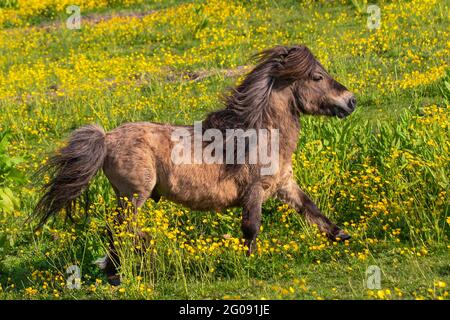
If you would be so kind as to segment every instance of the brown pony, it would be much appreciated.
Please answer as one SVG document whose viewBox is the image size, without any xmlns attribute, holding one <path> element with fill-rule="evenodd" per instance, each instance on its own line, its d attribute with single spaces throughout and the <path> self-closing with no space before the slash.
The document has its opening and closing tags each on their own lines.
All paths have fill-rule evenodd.
<svg viewBox="0 0 450 320">
<path fill-rule="evenodd" d="M 136 212 L 150 197 L 157 201 L 161 196 L 196 210 L 218 210 L 230 207 L 242 207 L 242 230 L 249 255 L 255 248 L 255 241 L 261 225 L 261 206 L 269 197 L 275 197 L 290 205 L 298 212 L 303 214 L 310 223 L 315 224 L 333 240 L 345 240 L 351 237 L 327 218 L 298 186 L 293 175 L 291 157 L 296 148 L 299 134 L 299 117 L 300 113 L 344 117 L 354 110 L 356 103 L 354 95 L 331 77 L 306 46 L 278 46 L 259 54 L 259 63 L 231 93 L 226 99 L 224 109 L 210 113 L 202 123 L 202 130 L 215 129 L 223 133 L 231 129 L 277 129 L 279 133 L 278 166 L 274 174 L 264 175 L 260 174 L 261 163 L 226 164 L 220 163 L 175 164 L 171 157 L 175 142 L 171 137 L 176 129 L 194 130 L 192 126 L 184 127 L 147 122 L 127 123 L 107 133 L 97 125 L 85 126 L 73 132 L 66 146 L 50 159 L 44 170 L 52 174 L 51 180 L 44 188 L 45 193 L 37 205 L 35 213 L 40 220 L 39 227 L 49 218 L 63 209 L 70 215 L 70 209 L 92 179 L 101 168 L 112 185 L 121 206 L 123 197 L 131 199 Z M 117 271 L 119 261 L 112 240 L 110 250 L 102 265 L 111 284 L 121 283 Z"/>
</svg>

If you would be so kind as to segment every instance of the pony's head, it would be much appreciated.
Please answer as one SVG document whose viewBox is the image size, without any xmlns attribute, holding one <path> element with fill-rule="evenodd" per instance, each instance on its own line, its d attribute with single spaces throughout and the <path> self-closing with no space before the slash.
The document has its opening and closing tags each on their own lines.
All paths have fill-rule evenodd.
<svg viewBox="0 0 450 320">
<path fill-rule="evenodd" d="M 345 86 L 334 80 L 306 46 L 295 46 L 291 47 L 279 46 L 261 53 L 261 59 L 264 64 L 270 65 L 270 74 L 273 80 L 275 88 L 288 89 L 292 92 L 294 105 L 301 113 L 310 114 L 336 116 L 343 118 L 347 116 L 353 112 L 356 106 L 356 98 Z"/>
<path fill-rule="evenodd" d="M 270 118 L 276 116 L 277 111 L 273 108 L 273 94 L 276 90 L 289 105 L 293 107 L 295 114 L 299 113 L 337 116 L 342 118 L 350 114 L 356 108 L 356 100 L 353 94 L 329 75 L 324 68 L 316 59 L 307 47 L 303 46 L 286 47 L 281 45 L 255 55 L 259 58 L 258 64 L 247 74 L 239 85 L 231 90 L 231 94 L 225 97 L 226 108 L 210 113 L 203 123 L 203 128 L 262 128 L 271 122 Z"/>
</svg>

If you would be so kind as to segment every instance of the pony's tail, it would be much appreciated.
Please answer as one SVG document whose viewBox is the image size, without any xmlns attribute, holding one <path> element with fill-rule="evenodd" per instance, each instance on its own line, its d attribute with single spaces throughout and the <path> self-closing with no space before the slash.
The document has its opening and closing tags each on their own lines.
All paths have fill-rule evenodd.
<svg viewBox="0 0 450 320">
<path fill-rule="evenodd" d="M 90 181 L 96 174 L 103 165 L 107 150 L 105 142 L 106 133 L 100 126 L 94 125 L 88 125 L 73 132 L 69 139 L 68 144 L 64 147 L 55 155 L 38 171 L 38 175 L 50 174 L 51 178 L 49 182 L 43 186 L 44 194 L 37 204 L 32 217 L 39 220 L 37 228 L 42 227 L 49 218 L 65 208 L 67 215 L 71 219 L 71 212 L 77 199 L 88 186 Z"/>
</svg>

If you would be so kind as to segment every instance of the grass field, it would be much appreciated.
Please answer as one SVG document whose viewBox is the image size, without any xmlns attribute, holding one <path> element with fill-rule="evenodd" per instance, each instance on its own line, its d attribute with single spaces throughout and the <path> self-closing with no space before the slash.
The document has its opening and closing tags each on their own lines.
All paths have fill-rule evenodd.
<svg viewBox="0 0 450 320">
<path fill-rule="evenodd" d="M 450 257 L 449 177 L 450 173 L 450 0 L 380 1 L 380 29 L 372 29 L 366 1 L 180 1 L 112 0 L 42 1 L 0 0 L 0 299 L 426 299 L 449 299 Z M 333 76 L 356 94 L 358 101 L 358 110 L 345 120 L 305 116 L 301 118 L 302 132 L 294 159 L 296 181 L 315 201 L 321 210 L 351 234 L 353 239 L 344 243 L 332 243 L 290 209 L 273 199 L 263 206 L 263 225 L 256 254 L 246 258 L 240 232 L 240 209 L 205 213 L 191 211 L 166 201 L 149 201 L 139 214 L 138 224 L 153 236 L 151 246 L 145 250 L 135 250 L 136 242 L 123 225 L 118 227 L 115 237 L 123 263 L 121 270 L 123 285 L 111 288 L 93 261 L 104 254 L 107 246 L 106 227 L 116 203 L 107 180 L 101 173 L 90 186 L 89 195 L 92 201 L 87 219 L 80 208 L 76 224 L 65 223 L 63 214 L 36 233 L 26 219 L 37 202 L 42 181 L 32 183 L 32 174 L 65 139 L 72 130 L 89 123 L 98 123 L 108 130 L 128 121 L 150 121 L 189 124 L 204 118 L 209 111 L 222 107 L 220 97 L 227 87 L 235 85 L 252 65 L 251 55 L 278 44 L 306 44 Z M 81 9 L 81 30 L 67 29 L 66 6 L 78 3 Z M 81 272 L 81 289 L 68 289 L 66 268 L 77 265 Z M 369 266 L 378 266 L 381 276 L 381 287 L 372 288 Z"/>
</svg>

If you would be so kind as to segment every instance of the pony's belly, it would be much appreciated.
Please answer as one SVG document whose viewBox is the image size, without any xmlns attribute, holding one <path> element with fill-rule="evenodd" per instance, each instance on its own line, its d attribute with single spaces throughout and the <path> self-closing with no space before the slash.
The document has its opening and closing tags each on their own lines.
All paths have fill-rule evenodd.
<svg viewBox="0 0 450 320">
<path fill-rule="evenodd" d="M 212 210 L 219 210 L 239 205 L 237 204 L 237 198 L 234 202 L 227 199 L 221 199 L 217 197 L 210 197 L 210 195 L 201 196 L 196 198 L 184 198 L 177 194 L 170 194 L 170 193 L 164 196 L 169 200 L 182 205 L 193 210 L 207 211 Z"/>
<path fill-rule="evenodd" d="M 181 204 L 195 210 L 209 210 L 220 209 L 235 206 L 238 202 L 239 196 L 238 188 L 233 179 L 225 179 L 219 176 L 220 169 L 205 165 L 183 165 L 177 168 L 172 168 L 171 172 L 165 175 L 164 179 L 159 178 L 156 188 L 159 194 L 170 200 Z"/>
</svg>

